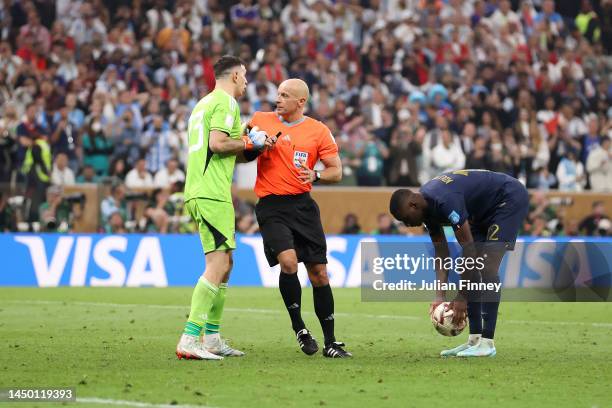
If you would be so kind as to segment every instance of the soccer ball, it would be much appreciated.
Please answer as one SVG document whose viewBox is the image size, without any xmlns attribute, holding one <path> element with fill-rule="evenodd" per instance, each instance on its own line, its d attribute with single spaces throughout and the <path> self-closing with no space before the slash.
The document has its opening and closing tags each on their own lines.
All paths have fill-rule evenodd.
<svg viewBox="0 0 612 408">
<path fill-rule="evenodd" d="M 448 309 L 450 302 L 443 302 L 436 307 L 431 314 L 431 320 L 434 327 L 441 335 L 448 336 L 457 336 L 463 331 L 467 324 L 465 320 L 459 325 L 452 324 L 453 313 L 452 309 Z"/>
</svg>

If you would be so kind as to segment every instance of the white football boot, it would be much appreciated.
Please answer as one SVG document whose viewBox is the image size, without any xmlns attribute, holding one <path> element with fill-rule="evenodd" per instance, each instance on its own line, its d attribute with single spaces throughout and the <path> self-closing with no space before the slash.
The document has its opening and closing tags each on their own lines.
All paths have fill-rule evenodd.
<svg viewBox="0 0 612 408">
<path fill-rule="evenodd" d="M 222 339 L 219 334 L 214 334 L 212 335 L 207 335 L 203 336 L 203 345 L 206 350 L 211 353 L 218 356 L 238 357 L 246 355 L 245 353 L 239 350 L 230 347 L 226 340 Z"/>
<path fill-rule="evenodd" d="M 176 354 L 179 359 L 215 360 L 222 360 L 223 357 L 212 353 L 205 349 L 197 336 L 183 334 L 181 337 L 176 349 Z"/>
<path fill-rule="evenodd" d="M 456 357 L 494 357 L 496 354 L 496 350 L 493 339 L 481 338 L 478 344 L 477 344 L 457 353 Z"/>
<path fill-rule="evenodd" d="M 467 342 L 460 345 L 454 348 L 446 350 L 442 350 L 440 354 L 441 357 L 455 357 L 461 352 L 469 348 L 478 344 L 480 340 L 481 336 L 480 334 L 470 334 Z"/>
</svg>

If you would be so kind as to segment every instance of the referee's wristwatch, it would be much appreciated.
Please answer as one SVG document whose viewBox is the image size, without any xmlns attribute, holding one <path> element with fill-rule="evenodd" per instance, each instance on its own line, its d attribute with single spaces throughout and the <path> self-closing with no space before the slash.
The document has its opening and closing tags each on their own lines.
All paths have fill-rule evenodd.
<svg viewBox="0 0 612 408">
<path fill-rule="evenodd" d="M 321 178 L 321 174 L 320 171 L 315 171 L 314 174 L 315 172 L 315 177 L 314 182 L 318 182 Z"/>
</svg>

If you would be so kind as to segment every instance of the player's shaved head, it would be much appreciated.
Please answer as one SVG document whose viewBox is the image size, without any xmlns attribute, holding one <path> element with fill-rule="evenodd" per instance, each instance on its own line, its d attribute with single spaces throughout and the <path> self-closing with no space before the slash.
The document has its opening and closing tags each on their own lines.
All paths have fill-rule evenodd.
<svg viewBox="0 0 612 408">
<path fill-rule="evenodd" d="M 307 84 L 303 80 L 296 78 L 292 78 L 284 81 L 280 84 L 279 89 L 282 88 L 292 95 L 298 99 L 304 99 L 308 100 L 309 96 L 309 89 Z"/>
</svg>

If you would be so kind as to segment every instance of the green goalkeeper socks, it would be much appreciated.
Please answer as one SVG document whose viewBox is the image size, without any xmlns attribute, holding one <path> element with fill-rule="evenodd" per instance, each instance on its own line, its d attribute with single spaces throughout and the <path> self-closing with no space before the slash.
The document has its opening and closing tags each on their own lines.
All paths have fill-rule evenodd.
<svg viewBox="0 0 612 408">
<path fill-rule="evenodd" d="M 184 330 L 184 334 L 199 336 L 209 314 L 212 313 L 211 309 L 220 289 L 202 276 L 198 281 L 193 293 L 192 297 L 190 314 Z"/>
<path fill-rule="evenodd" d="M 216 296 L 213 300 L 212 306 L 208 315 L 205 325 L 205 334 L 208 335 L 219 333 L 220 329 L 221 321 L 222 316 L 225 302 L 227 289 L 227 283 L 221 283 L 219 286 L 218 292 Z"/>
</svg>

